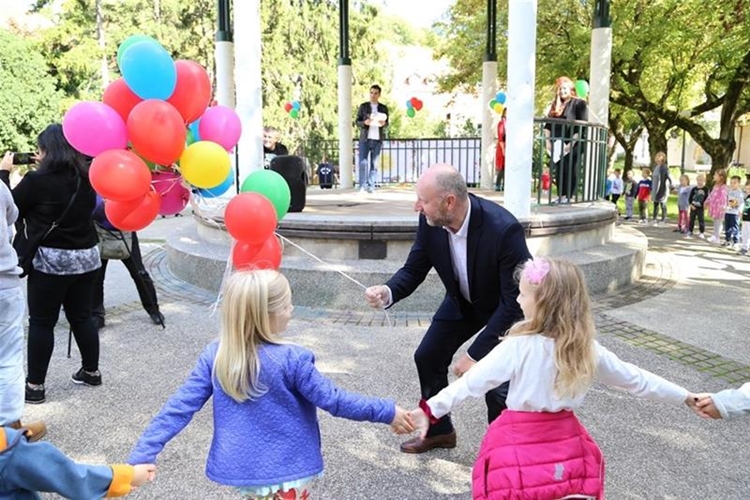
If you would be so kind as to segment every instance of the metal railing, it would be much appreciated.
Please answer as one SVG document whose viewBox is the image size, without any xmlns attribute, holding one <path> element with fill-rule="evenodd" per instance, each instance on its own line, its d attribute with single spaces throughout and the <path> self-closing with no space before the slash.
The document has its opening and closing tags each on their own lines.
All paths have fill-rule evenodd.
<svg viewBox="0 0 750 500">
<path fill-rule="evenodd" d="M 547 118 L 536 118 L 534 122 L 534 144 L 531 164 L 532 182 L 530 189 L 538 204 L 555 203 L 562 194 L 572 203 L 597 200 L 603 197 L 606 178 L 608 133 L 606 127 L 594 123 Z M 415 183 L 424 169 L 436 163 L 448 163 L 456 167 L 465 179 L 469 187 L 479 187 L 481 179 L 481 138 L 430 138 L 426 139 L 387 139 L 383 143 L 375 177 L 376 184 L 382 185 Z M 338 171 L 338 140 L 326 140 L 303 145 L 298 152 L 308 160 L 313 175 L 319 163 L 330 163 Z M 353 180 L 357 182 L 358 141 L 353 141 Z M 543 189 L 542 177 L 545 167 L 549 169 L 550 185 L 548 190 Z M 549 138 L 544 131 L 549 130 Z"/>
</svg>

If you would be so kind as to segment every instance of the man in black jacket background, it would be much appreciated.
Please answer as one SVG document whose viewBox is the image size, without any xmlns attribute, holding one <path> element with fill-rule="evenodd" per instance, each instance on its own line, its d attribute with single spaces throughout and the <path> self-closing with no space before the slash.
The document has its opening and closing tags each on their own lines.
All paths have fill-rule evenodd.
<svg viewBox="0 0 750 500">
<path fill-rule="evenodd" d="M 361 104 L 358 109 L 356 123 L 360 131 L 359 142 L 358 169 L 358 179 L 360 191 L 374 192 L 375 187 L 375 175 L 377 164 L 381 151 L 382 143 L 385 137 L 385 130 L 388 125 L 388 108 L 379 101 L 381 93 L 381 87 L 373 84 L 370 88 L 370 100 Z"/>
</svg>

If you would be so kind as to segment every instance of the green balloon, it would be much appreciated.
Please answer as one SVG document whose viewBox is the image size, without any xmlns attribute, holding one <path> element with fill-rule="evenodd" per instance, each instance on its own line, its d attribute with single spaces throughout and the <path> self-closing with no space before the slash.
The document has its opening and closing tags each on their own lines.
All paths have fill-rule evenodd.
<svg viewBox="0 0 750 500">
<path fill-rule="evenodd" d="M 407 112 L 408 117 L 412 118 L 414 117 L 416 113 L 414 108 L 409 108 L 408 107 Z"/>
<path fill-rule="evenodd" d="M 270 200 L 276 210 L 277 216 L 277 220 L 281 220 L 289 210 L 291 201 L 291 194 L 288 183 L 281 175 L 274 171 L 270 170 L 261 170 L 251 173 L 244 181 L 239 192 L 255 192 L 264 196 Z"/>
<path fill-rule="evenodd" d="M 194 134 L 192 130 L 188 128 L 187 130 L 186 137 L 186 145 L 189 146 L 195 142 L 196 142 L 196 140 Z"/>
<path fill-rule="evenodd" d="M 296 109 L 292 109 L 290 112 L 291 117 L 295 119 L 297 119 L 299 115 L 299 111 Z"/>
<path fill-rule="evenodd" d="M 575 83 L 575 87 L 576 93 L 578 97 L 584 99 L 588 96 L 589 90 L 589 83 L 584 80 L 577 80 Z"/>
<path fill-rule="evenodd" d="M 127 49 L 134 44 L 143 41 L 151 41 L 158 44 L 160 43 L 157 40 L 149 36 L 142 34 L 137 34 L 131 36 L 126 39 L 119 45 L 116 58 L 119 68 L 121 65 L 121 60 L 122 56 Z"/>
</svg>

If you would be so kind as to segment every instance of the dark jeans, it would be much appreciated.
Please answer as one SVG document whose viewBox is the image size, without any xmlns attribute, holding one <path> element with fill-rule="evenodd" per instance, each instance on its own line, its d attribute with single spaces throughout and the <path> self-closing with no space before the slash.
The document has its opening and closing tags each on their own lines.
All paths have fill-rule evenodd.
<svg viewBox="0 0 750 500">
<path fill-rule="evenodd" d="M 375 185 L 375 174 L 382 146 L 382 141 L 369 139 L 359 141 L 358 168 L 358 177 L 360 189 L 374 189 Z"/>
<path fill-rule="evenodd" d="M 495 189 L 498 191 L 503 191 L 504 189 L 504 168 L 496 171 L 495 185 Z"/>
<path fill-rule="evenodd" d="M 76 275 L 51 275 L 32 269 L 28 277 L 28 306 L 29 310 L 28 359 L 27 382 L 34 384 L 44 384 L 54 346 L 54 328 L 58 320 L 62 305 L 81 355 L 83 369 L 92 372 L 98 370 L 99 354 L 99 336 L 91 315 L 91 296 L 97 271 Z"/>
<path fill-rule="evenodd" d="M 739 240 L 739 214 L 733 214 L 725 213 L 724 219 L 725 237 L 726 241 L 732 243 L 737 243 Z"/>
<path fill-rule="evenodd" d="M 485 322 L 467 320 L 447 321 L 434 319 L 414 355 L 419 378 L 422 398 L 427 399 L 435 395 L 448 385 L 448 372 L 454 355 L 458 349 L 484 326 Z M 488 421 L 492 423 L 506 407 L 505 400 L 507 396 L 508 385 L 507 383 L 485 394 L 485 398 L 488 409 Z M 449 415 L 445 415 L 439 422 L 430 426 L 428 436 L 449 433 L 454 429 Z"/>
<path fill-rule="evenodd" d="M 558 162 L 552 162 L 552 166 L 550 170 L 556 174 L 556 180 L 558 192 L 558 196 L 565 196 L 572 201 L 577 190 L 577 177 L 580 157 L 579 150 L 579 144 L 572 145 L 568 154 L 563 155 Z"/>
<path fill-rule="evenodd" d="M 655 223 L 658 218 L 659 210 L 661 209 L 662 216 L 661 217 L 661 222 L 665 222 L 667 215 L 667 206 L 665 202 L 653 202 L 653 219 Z"/>
<path fill-rule="evenodd" d="M 148 314 L 159 312 L 156 291 L 152 280 L 145 268 L 143 264 L 137 234 L 133 231 L 132 236 L 131 255 L 129 258 L 122 260 L 130 275 L 135 284 L 142 305 Z M 105 316 L 104 300 L 104 282 L 108 260 L 102 260 L 102 266 L 97 275 L 92 295 L 92 307 L 93 315 L 102 318 Z"/>
<path fill-rule="evenodd" d="M 693 232 L 695 225 L 696 217 L 699 224 L 699 233 L 705 233 L 705 223 L 704 208 L 702 207 L 700 208 L 694 208 L 690 210 L 690 218 L 689 233 Z"/>
</svg>

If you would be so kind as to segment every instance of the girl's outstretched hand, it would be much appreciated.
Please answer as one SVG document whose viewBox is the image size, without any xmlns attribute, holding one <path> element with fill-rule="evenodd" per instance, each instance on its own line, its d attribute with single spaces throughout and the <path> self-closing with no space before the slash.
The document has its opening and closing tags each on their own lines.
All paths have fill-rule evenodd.
<svg viewBox="0 0 750 500">
<path fill-rule="evenodd" d="M 419 433 L 421 439 L 424 439 L 429 429 L 430 423 L 429 417 L 427 415 L 421 408 L 417 408 L 409 412 L 415 428 Z"/>
<path fill-rule="evenodd" d="M 134 466 L 134 476 L 131 485 L 134 488 L 140 487 L 147 482 L 153 481 L 155 477 L 156 469 L 155 464 L 139 464 Z"/>
<path fill-rule="evenodd" d="M 719 411 L 716 407 L 712 399 L 711 394 L 706 393 L 696 395 L 696 406 L 695 410 L 700 416 L 704 418 L 721 419 L 721 415 Z"/>
<path fill-rule="evenodd" d="M 410 433 L 414 431 L 414 425 L 411 417 L 409 413 L 404 409 L 396 405 L 396 410 L 394 418 L 390 425 L 393 432 L 397 434 L 406 434 Z"/>
</svg>

